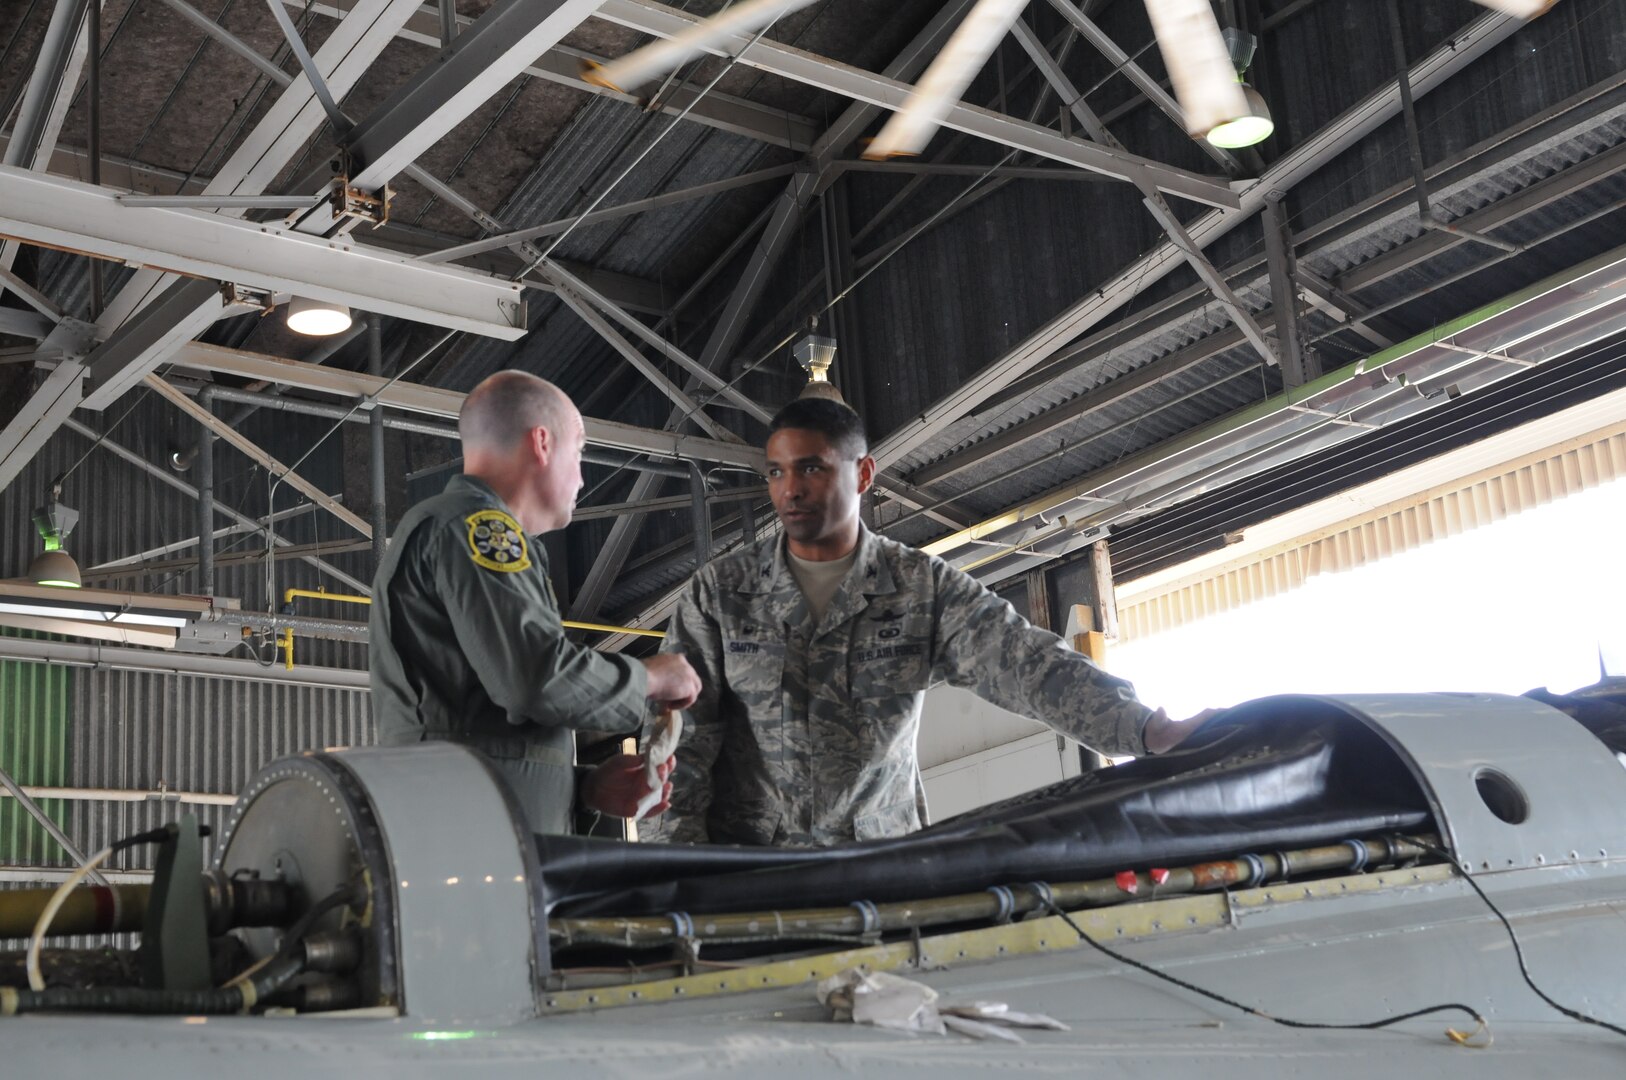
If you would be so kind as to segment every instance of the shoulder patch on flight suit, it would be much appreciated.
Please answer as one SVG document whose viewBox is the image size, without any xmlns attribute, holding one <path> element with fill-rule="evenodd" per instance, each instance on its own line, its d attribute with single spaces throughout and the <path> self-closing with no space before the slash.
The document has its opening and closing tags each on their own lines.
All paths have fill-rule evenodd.
<svg viewBox="0 0 1626 1080">
<path fill-rule="evenodd" d="M 469 551 L 472 561 L 481 568 L 503 572 L 519 572 L 531 567 L 525 534 L 512 517 L 500 510 L 486 509 L 467 516 Z"/>
</svg>

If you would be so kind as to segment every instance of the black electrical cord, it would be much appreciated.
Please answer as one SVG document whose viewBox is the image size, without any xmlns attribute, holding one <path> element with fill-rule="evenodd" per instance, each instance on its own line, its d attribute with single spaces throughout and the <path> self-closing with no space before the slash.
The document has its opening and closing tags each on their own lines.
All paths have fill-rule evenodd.
<svg viewBox="0 0 1626 1080">
<path fill-rule="evenodd" d="M 227 1015 L 242 1012 L 279 990 L 304 970 L 304 959 L 280 958 L 242 983 L 219 989 L 185 991 L 130 987 L 68 988 L 15 991 L 0 987 L 0 1016 L 46 1011 L 113 1012 L 152 1015 Z"/>
<path fill-rule="evenodd" d="M 1183 980 L 1109 948 L 1094 939 L 1051 899 L 1041 896 L 1040 900 L 1051 912 L 1064 920 L 1080 939 L 1112 959 L 1202 996 L 1280 1025 L 1298 1029 L 1374 1030 L 1435 1013 L 1455 1011 L 1470 1016 L 1488 1036 L 1489 1024 L 1482 1014 L 1467 1005 L 1456 1003 L 1439 1004 L 1369 1022 L 1353 1023 L 1339 1023 L 1304 1021 L 1278 1017 Z M 1473 1046 L 1488 1046 L 1489 1042 L 1478 1044 L 1468 1042 L 1479 1032 L 1463 1033 L 1447 1028 L 1447 1033 L 1457 1044 Z"/>
<path fill-rule="evenodd" d="M 1472 877 L 1458 866 L 1455 859 L 1445 851 L 1414 839 L 1419 846 L 1447 862 L 1458 876 L 1471 887 L 1485 905 L 1504 927 L 1512 944 L 1522 978 L 1526 984 L 1544 1003 L 1565 1016 L 1577 1021 L 1598 1026 L 1626 1038 L 1626 1028 L 1591 1016 L 1557 1002 L 1535 983 L 1529 971 L 1520 942 L 1509 920 Z"/>
</svg>

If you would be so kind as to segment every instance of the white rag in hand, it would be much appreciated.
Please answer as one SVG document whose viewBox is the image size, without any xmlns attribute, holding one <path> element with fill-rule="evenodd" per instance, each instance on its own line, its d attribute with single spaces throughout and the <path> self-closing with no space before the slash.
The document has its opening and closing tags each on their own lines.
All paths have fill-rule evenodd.
<svg viewBox="0 0 1626 1080">
<path fill-rule="evenodd" d="M 633 820 L 641 820 L 649 810 L 660 803 L 664 785 L 659 773 L 659 768 L 671 759 L 677 748 L 683 728 L 681 713 L 665 709 L 657 718 L 651 738 L 645 752 L 645 778 L 651 790 L 639 802 Z"/>
</svg>

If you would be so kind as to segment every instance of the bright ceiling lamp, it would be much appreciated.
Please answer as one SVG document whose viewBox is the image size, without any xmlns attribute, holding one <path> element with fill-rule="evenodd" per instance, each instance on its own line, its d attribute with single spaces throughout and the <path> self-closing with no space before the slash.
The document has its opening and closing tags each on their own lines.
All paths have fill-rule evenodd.
<svg viewBox="0 0 1626 1080">
<path fill-rule="evenodd" d="M 1206 139 L 1211 145 L 1225 149 L 1240 149 L 1258 144 L 1274 132 L 1274 123 L 1268 106 L 1257 90 L 1245 84 L 1241 84 L 1248 110 L 1245 114 L 1216 125 L 1207 132 Z"/>
<path fill-rule="evenodd" d="M 1555 4 L 1557 0 L 1476 0 L 1480 5 L 1524 19 L 1532 19 L 1546 12 Z"/>
<path fill-rule="evenodd" d="M 809 381 L 799 393 L 798 398 L 825 398 L 845 404 L 839 389 L 829 381 L 828 372 L 833 363 L 837 345 L 834 339 L 809 333 L 797 341 L 793 347 L 793 355 L 797 361 L 809 374 Z"/>
<path fill-rule="evenodd" d="M 1153 31 L 1183 113 L 1188 133 L 1228 149 L 1254 145 L 1275 129 L 1262 97 L 1239 80 L 1252 57 L 1252 38 L 1234 33 L 1230 41 L 1222 34 L 1209 0 L 1144 0 Z M 1235 48 L 1245 46 L 1246 57 L 1236 55 Z"/>
<path fill-rule="evenodd" d="M 293 331 L 310 336 L 329 336 L 347 331 L 352 325 L 351 311 L 347 306 L 297 296 L 288 301 L 285 324 Z"/>
<path fill-rule="evenodd" d="M 67 538 L 77 523 L 80 514 L 60 502 L 61 484 L 53 483 L 50 502 L 34 511 L 33 522 L 44 544 L 45 551 L 31 562 L 27 574 L 28 580 L 40 585 L 68 588 L 79 588 L 82 584 L 80 569 L 75 561 L 63 548 Z"/>
<path fill-rule="evenodd" d="M 921 154 L 947 113 L 956 104 L 1025 7 L 1028 0 L 979 0 L 923 75 L 910 96 L 863 151 L 864 158 L 876 160 Z"/>
<path fill-rule="evenodd" d="M 587 82 L 621 92 L 635 88 L 675 69 L 692 58 L 734 35 L 755 32 L 783 15 L 809 5 L 814 0 L 741 0 L 716 15 L 669 39 L 658 41 L 603 65 L 588 61 L 583 63 L 583 78 Z"/>
</svg>

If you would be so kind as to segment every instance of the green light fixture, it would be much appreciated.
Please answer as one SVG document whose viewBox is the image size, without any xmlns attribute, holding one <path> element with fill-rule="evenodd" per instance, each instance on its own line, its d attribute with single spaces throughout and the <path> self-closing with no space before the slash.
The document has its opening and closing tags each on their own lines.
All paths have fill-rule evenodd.
<svg viewBox="0 0 1626 1080">
<path fill-rule="evenodd" d="M 1242 87 L 1249 111 L 1239 116 L 1221 123 L 1209 130 L 1205 138 L 1214 146 L 1226 149 L 1239 149 L 1255 145 L 1272 135 L 1275 126 L 1268 106 L 1261 95 L 1252 87 L 1243 82 Z"/>
<path fill-rule="evenodd" d="M 61 486 L 60 480 L 52 484 L 51 502 L 33 511 L 33 522 L 44 544 L 45 551 L 33 560 L 29 567 L 27 577 L 36 584 L 67 588 L 80 588 L 82 584 L 81 572 L 75 561 L 64 548 L 65 541 L 76 525 L 80 514 L 60 502 Z"/>
<path fill-rule="evenodd" d="M 1226 50 L 1236 71 L 1236 79 L 1242 91 L 1244 109 L 1214 125 L 1207 131 L 1205 138 L 1212 145 L 1225 149 L 1240 149 L 1258 144 L 1271 135 L 1275 126 L 1268 105 L 1261 94 L 1243 79 L 1252 61 L 1257 45 L 1255 36 L 1239 29 L 1227 27 L 1221 32 Z"/>
</svg>

